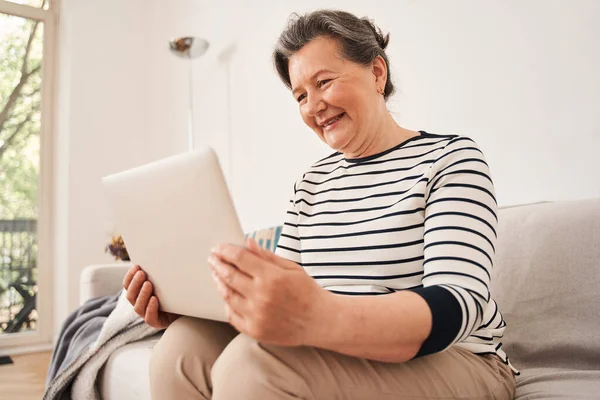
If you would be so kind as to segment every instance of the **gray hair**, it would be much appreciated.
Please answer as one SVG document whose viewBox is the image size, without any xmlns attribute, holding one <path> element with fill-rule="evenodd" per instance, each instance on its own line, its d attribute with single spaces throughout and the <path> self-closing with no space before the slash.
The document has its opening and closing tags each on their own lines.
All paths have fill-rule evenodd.
<svg viewBox="0 0 600 400">
<path fill-rule="evenodd" d="M 281 34 L 276 45 L 273 55 L 275 67 L 281 79 L 286 86 L 291 90 L 291 83 L 288 66 L 290 57 L 308 43 L 319 36 L 328 36 L 338 41 L 342 57 L 361 65 L 369 65 L 378 55 L 384 59 L 387 69 L 387 80 L 385 85 L 384 96 L 386 100 L 394 93 L 394 86 L 391 80 L 391 74 L 389 61 L 385 51 L 389 41 L 389 34 L 383 35 L 382 30 L 367 18 L 359 18 L 350 13 L 336 10 L 319 10 L 304 15 L 292 14 L 287 27 Z"/>
</svg>

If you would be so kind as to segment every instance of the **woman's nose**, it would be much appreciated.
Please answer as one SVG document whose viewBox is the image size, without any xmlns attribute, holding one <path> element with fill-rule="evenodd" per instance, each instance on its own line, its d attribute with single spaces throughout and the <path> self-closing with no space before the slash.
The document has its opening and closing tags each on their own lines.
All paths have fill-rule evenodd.
<svg viewBox="0 0 600 400">
<path fill-rule="evenodd" d="M 315 95 L 313 95 L 308 97 L 307 106 L 307 112 L 309 116 L 314 117 L 326 108 L 326 105 L 321 96 Z"/>
</svg>

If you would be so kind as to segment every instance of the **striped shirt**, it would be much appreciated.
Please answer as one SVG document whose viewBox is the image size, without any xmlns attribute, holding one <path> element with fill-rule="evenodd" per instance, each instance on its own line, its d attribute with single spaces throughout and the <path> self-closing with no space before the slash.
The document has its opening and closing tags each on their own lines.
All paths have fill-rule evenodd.
<svg viewBox="0 0 600 400">
<path fill-rule="evenodd" d="M 494 187 L 484 155 L 472 139 L 455 135 L 436 135 L 421 131 L 419 135 L 379 154 L 357 159 L 346 159 L 342 153 L 337 152 L 315 163 L 296 183 L 276 252 L 280 256 L 298 263 L 324 288 L 338 294 L 351 295 L 383 295 L 401 290 L 411 290 L 422 296 L 430 307 L 433 319 L 432 330 L 417 356 L 438 352 L 454 345 L 478 354 L 497 354 L 504 362 L 509 363 L 500 341 L 506 325 L 496 303 L 490 296 L 490 277 L 494 259 L 498 221 Z"/>
</svg>

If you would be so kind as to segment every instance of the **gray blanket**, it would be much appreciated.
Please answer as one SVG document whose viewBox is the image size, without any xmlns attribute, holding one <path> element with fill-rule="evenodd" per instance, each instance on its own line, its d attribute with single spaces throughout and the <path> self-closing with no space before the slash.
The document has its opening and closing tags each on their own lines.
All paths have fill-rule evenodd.
<svg viewBox="0 0 600 400">
<path fill-rule="evenodd" d="M 104 323 L 116 306 L 119 296 L 121 292 L 116 294 L 92 299 L 70 314 L 63 324 L 57 341 L 54 348 L 46 382 L 46 387 L 55 379 L 57 375 L 75 360 L 87 348 L 97 340 Z"/>
<path fill-rule="evenodd" d="M 65 399 L 101 399 L 96 384 L 96 379 L 99 371 L 111 354 L 118 348 L 128 343 L 150 336 L 158 331 L 148 325 L 133 311 L 133 307 L 126 301 L 123 291 L 118 294 L 89 300 L 67 318 L 63 325 L 53 353 L 47 379 L 44 400 Z"/>
</svg>

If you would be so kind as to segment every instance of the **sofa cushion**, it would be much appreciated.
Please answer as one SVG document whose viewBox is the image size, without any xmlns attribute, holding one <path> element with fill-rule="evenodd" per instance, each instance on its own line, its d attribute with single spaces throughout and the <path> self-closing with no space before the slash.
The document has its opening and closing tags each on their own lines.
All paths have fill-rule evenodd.
<svg viewBox="0 0 600 400">
<path fill-rule="evenodd" d="M 103 400 L 129 400 L 150 399 L 149 372 L 149 365 L 153 347 L 158 341 L 162 333 L 153 336 L 137 342 L 131 343 L 120 348 L 113 353 L 99 373 L 98 381 L 100 393 Z"/>
<path fill-rule="evenodd" d="M 493 272 L 492 293 L 497 301 L 508 325 L 503 341 L 505 350 L 516 368 L 523 371 L 529 368 L 548 368 L 590 370 L 600 370 L 600 336 L 597 331 L 600 324 L 600 313 L 596 307 L 600 302 L 600 199 L 538 204 L 500 210 L 496 264 Z"/>
<path fill-rule="evenodd" d="M 600 379 L 598 371 L 592 371 L 570 370 L 550 368 L 535 368 L 524 370 L 518 380 L 516 396 L 516 400 L 551 399 L 586 400 L 592 399 L 600 397 Z"/>
</svg>

